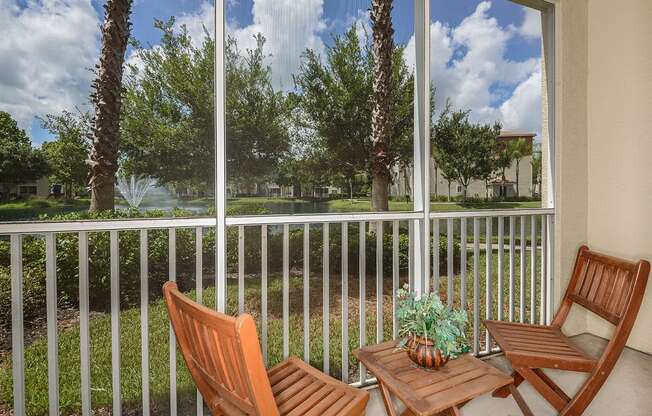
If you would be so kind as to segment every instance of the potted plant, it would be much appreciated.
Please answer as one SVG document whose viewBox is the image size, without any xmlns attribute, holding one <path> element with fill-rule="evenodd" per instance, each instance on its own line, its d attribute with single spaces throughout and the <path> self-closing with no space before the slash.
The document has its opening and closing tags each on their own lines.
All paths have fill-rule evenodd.
<svg viewBox="0 0 652 416">
<path fill-rule="evenodd" d="M 446 364 L 448 360 L 470 351 L 465 336 L 465 328 L 467 324 L 467 313 L 463 310 L 449 309 L 435 293 L 428 293 L 418 296 L 413 292 L 409 292 L 406 287 L 397 291 L 397 318 L 399 322 L 399 336 L 402 338 L 399 343 L 399 347 L 406 349 L 411 360 L 421 367 L 432 369 L 437 369 Z"/>
</svg>

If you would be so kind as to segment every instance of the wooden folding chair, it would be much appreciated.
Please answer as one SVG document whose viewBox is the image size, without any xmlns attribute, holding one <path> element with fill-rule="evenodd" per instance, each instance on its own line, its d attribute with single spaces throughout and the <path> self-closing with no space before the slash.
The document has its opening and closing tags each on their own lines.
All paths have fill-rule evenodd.
<svg viewBox="0 0 652 416">
<path fill-rule="evenodd" d="M 253 318 L 246 313 L 236 318 L 222 314 L 194 302 L 179 291 L 175 283 L 167 282 L 163 287 L 167 307 L 176 336 L 187 366 L 203 398 L 214 415 L 297 416 L 301 415 L 324 416 L 344 415 L 357 416 L 363 415 L 369 398 L 369 393 L 351 387 L 322 373 L 294 356 L 266 372 Z"/>
<path fill-rule="evenodd" d="M 487 320 L 485 325 L 501 348 L 514 369 L 514 384 L 494 391 L 494 397 L 508 397 L 511 393 L 525 415 L 532 414 L 516 388 L 522 381 L 528 381 L 562 416 L 581 415 L 590 403 L 608 377 L 624 348 L 638 313 L 646 287 L 650 266 L 647 261 L 641 260 L 636 263 L 590 251 L 585 245 L 579 250 L 572 276 L 559 309 L 550 326 L 510 323 Z M 580 305 L 613 324 L 615 328 L 612 338 L 599 358 L 595 359 L 570 342 L 561 329 L 574 303 Z M 569 397 L 543 372 L 543 368 L 556 369 L 591 373 L 574 398 Z"/>
</svg>

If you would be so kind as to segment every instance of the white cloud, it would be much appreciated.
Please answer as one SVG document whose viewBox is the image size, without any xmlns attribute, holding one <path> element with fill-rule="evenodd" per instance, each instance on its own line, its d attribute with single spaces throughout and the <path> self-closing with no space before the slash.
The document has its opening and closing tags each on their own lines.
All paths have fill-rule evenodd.
<svg viewBox="0 0 652 416">
<path fill-rule="evenodd" d="M 245 26 L 241 26 L 235 21 L 227 21 L 226 30 L 227 35 L 233 37 L 241 50 L 252 49 L 256 47 L 255 35 L 262 34 L 266 40 L 264 52 L 267 57 L 267 63 L 272 67 L 272 81 L 277 88 L 292 89 L 292 74 L 296 73 L 301 59 L 301 55 L 308 47 L 320 53 L 324 51 L 325 47 L 320 35 L 327 27 L 326 22 L 323 17 L 323 0 L 254 0 L 252 7 L 252 24 Z M 204 36 L 204 27 L 212 32 L 214 25 L 214 6 L 212 2 L 204 1 L 197 12 L 180 15 L 174 27 L 178 30 L 184 24 L 195 45 L 200 44 Z"/>
<path fill-rule="evenodd" d="M 268 62 L 272 68 L 272 82 L 278 87 L 286 89 L 292 88 L 292 74 L 296 72 L 299 66 L 302 54 L 308 47 L 320 53 L 324 52 L 324 44 L 319 34 L 327 28 L 323 15 L 323 0 L 254 0 L 252 10 L 253 21 L 251 25 L 240 27 L 233 23 L 227 24 L 227 34 L 235 38 L 240 49 L 250 49 L 256 47 L 254 36 L 260 33 L 266 38 L 266 42 L 264 51 L 268 56 Z"/>
<path fill-rule="evenodd" d="M 25 2 L 17 0 L 1 0 L 0 5 L 0 29 L 2 33 L 0 40 L 0 110 L 9 112 L 24 127 L 28 130 L 35 116 L 58 112 L 88 102 L 89 88 L 93 74 L 88 70 L 96 64 L 99 48 L 99 22 L 98 17 L 89 0 L 29 0 Z"/>
<path fill-rule="evenodd" d="M 206 35 L 206 30 L 214 39 L 215 15 L 214 4 L 204 1 L 196 12 L 192 13 L 185 13 L 178 17 L 175 24 L 175 29 L 179 30 L 182 25 L 186 27 L 188 34 L 191 38 L 194 45 L 197 46 L 201 45 Z"/>
<path fill-rule="evenodd" d="M 526 38 L 531 39 L 539 39 L 541 36 L 541 15 L 540 11 L 527 7 L 523 7 L 524 13 L 524 19 L 522 24 L 518 30 L 520 35 Z"/>
<path fill-rule="evenodd" d="M 537 70 L 532 73 L 530 77 L 516 87 L 511 97 L 500 106 L 500 115 L 505 129 L 514 130 L 524 130 L 536 132 L 540 135 L 541 123 L 541 94 L 542 86 L 541 71 Z"/>
<path fill-rule="evenodd" d="M 540 129 L 540 111 L 535 108 L 540 101 L 540 87 L 533 88 L 536 78 L 540 79 L 540 59 L 527 59 L 523 61 L 513 61 L 506 58 L 508 42 L 515 36 L 520 35 L 520 31 L 512 26 L 501 27 L 496 19 L 489 15 L 491 1 L 485 1 L 478 4 L 475 11 L 461 21 L 459 25 L 451 27 L 439 21 L 431 22 L 430 54 L 431 78 L 436 88 L 436 113 L 441 112 L 448 98 L 457 109 L 471 110 L 471 117 L 474 121 L 487 122 L 501 121 L 507 129 L 529 129 L 539 133 Z M 409 64 L 414 65 L 414 36 L 407 44 L 406 58 Z M 513 90 L 512 96 L 503 103 L 505 91 L 509 93 Z"/>
</svg>

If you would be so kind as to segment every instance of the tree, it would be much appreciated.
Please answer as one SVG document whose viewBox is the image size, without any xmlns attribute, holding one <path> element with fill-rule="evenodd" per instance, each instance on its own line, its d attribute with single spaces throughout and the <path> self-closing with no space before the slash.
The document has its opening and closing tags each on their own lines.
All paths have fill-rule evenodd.
<svg viewBox="0 0 652 416">
<path fill-rule="evenodd" d="M 48 115 L 42 121 L 42 128 L 46 129 L 56 136 L 56 140 L 43 143 L 42 149 L 47 159 L 50 170 L 50 181 L 64 185 L 65 197 L 70 200 L 75 193 L 84 188 L 86 184 L 87 169 L 86 160 L 89 150 L 89 144 L 87 138 L 90 132 L 90 115 L 86 113 L 75 114 L 65 111 L 58 115 Z"/>
<path fill-rule="evenodd" d="M 542 154 L 539 150 L 532 153 L 531 165 L 532 167 L 532 197 L 537 196 L 537 192 L 540 196 L 541 192 L 542 172 Z"/>
<path fill-rule="evenodd" d="M 474 124 L 469 121 L 468 111 L 452 111 L 447 107 L 434 125 L 431 134 L 431 140 L 433 147 L 433 155 L 437 164 L 446 177 L 456 179 L 463 188 L 463 200 L 467 199 L 467 190 L 471 180 L 487 180 L 495 170 L 497 140 L 500 134 L 501 126 L 498 122 L 493 125 L 485 124 Z"/>
<path fill-rule="evenodd" d="M 2 200 L 8 200 L 11 192 L 11 186 L 23 182 L 35 180 L 47 175 L 48 171 L 47 162 L 41 150 L 33 148 L 30 140 L 24 130 L 19 128 L 16 121 L 6 112 L 0 111 L 0 179 L 2 186 Z"/>
<path fill-rule="evenodd" d="M 302 63 L 295 78 L 297 92 L 294 100 L 298 104 L 295 113 L 296 123 L 304 132 L 301 147 L 319 154 L 318 159 L 310 156 L 310 160 L 322 162 L 321 170 L 328 172 L 331 178 L 340 177 L 351 187 L 361 173 L 372 178 L 374 160 L 372 136 L 373 82 L 373 59 L 369 37 L 361 41 L 354 26 L 342 35 L 334 38 L 333 45 L 327 48 L 324 60 L 314 50 L 308 50 L 304 53 Z M 403 47 L 394 47 L 390 95 L 391 139 L 388 144 L 386 157 L 391 166 L 410 164 L 412 156 L 413 100 L 413 77 L 405 64 Z"/>
<path fill-rule="evenodd" d="M 501 183 L 501 191 L 500 196 L 502 197 L 506 196 L 504 192 L 506 180 L 506 171 L 512 164 L 514 158 L 511 147 L 506 142 L 501 142 L 496 144 L 496 153 L 494 163 L 496 172 L 500 175 Z"/>
<path fill-rule="evenodd" d="M 226 104 L 227 170 L 231 180 L 248 184 L 256 180 L 266 180 L 270 178 L 290 149 L 290 137 L 287 125 L 291 107 L 283 93 L 274 89 L 271 82 L 271 68 L 265 64 L 264 46 L 265 38 L 259 34 L 255 36 L 256 48 L 252 50 L 246 50 L 244 54 L 239 50 L 234 39 L 227 39 L 225 56 L 226 66 L 226 83 L 227 87 Z"/>
<path fill-rule="evenodd" d="M 393 7 L 393 0 L 372 0 L 370 15 L 373 37 L 373 97 L 372 130 L 373 155 L 372 204 L 372 211 L 385 211 L 389 210 L 388 199 L 389 185 L 391 176 L 390 169 L 393 164 L 389 154 L 392 134 L 391 97 L 392 60 L 394 47 L 393 36 L 394 32 L 392 24 L 391 12 Z"/>
<path fill-rule="evenodd" d="M 520 165 L 521 159 L 532 154 L 532 146 L 525 138 L 519 138 L 514 140 L 509 141 L 507 147 L 512 159 L 515 163 L 516 187 L 516 197 L 520 196 L 519 190 L 520 176 Z"/>
<path fill-rule="evenodd" d="M 157 178 L 161 183 L 204 190 L 212 187 L 214 166 L 214 41 L 206 34 L 200 47 L 194 47 L 184 27 L 178 35 L 173 32 L 174 18 L 166 22 L 156 20 L 153 26 L 161 31 L 161 42 L 154 48 L 143 48 L 135 44 L 139 65 L 129 67 L 125 82 L 124 105 L 121 123 L 121 150 L 122 168 L 129 174 L 145 174 Z"/>
<path fill-rule="evenodd" d="M 214 41 L 207 31 L 199 46 L 190 37 L 183 26 L 178 34 L 174 32 L 174 18 L 167 22 L 156 21 L 155 26 L 162 31 L 161 43 L 155 48 L 139 49 L 140 68 L 133 67 L 126 84 L 125 108 L 121 125 L 124 142 L 121 152 L 125 159 L 124 166 L 127 171 L 152 175 L 164 183 L 203 190 L 212 189 L 214 164 Z M 225 52 L 226 104 L 225 108 L 227 169 L 230 181 L 247 185 L 270 178 L 275 172 L 289 148 L 289 134 L 286 126 L 289 108 L 282 93 L 274 90 L 270 81 L 270 68 L 264 64 L 264 38 L 258 35 L 256 49 L 241 52 L 233 38 L 227 39 Z"/>
<path fill-rule="evenodd" d="M 92 85 L 91 99 L 95 112 L 92 124 L 92 145 L 89 160 L 89 184 L 91 191 L 90 211 L 112 210 L 114 206 L 115 177 L 118 167 L 118 149 L 123 67 L 131 26 L 129 19 L 133 0 L 108 0 L 105 5 L 105 16 L 102 28 L 102 42 L 99 63 L 97 67 L 97 75 Z"/>
</svg>

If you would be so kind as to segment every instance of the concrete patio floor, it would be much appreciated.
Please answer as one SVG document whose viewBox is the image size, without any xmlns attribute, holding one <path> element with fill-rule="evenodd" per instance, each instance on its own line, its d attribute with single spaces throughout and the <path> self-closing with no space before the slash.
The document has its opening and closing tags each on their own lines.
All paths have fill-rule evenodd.
<svg viewBox="0 0 652 416">
<path fill-rule="evenodd" d="M 594 416 L 652 416 L 652 356 L 626 348 L 607 381 L 584 414 Z M 503 399 L 493 398 L 489 393 L 473 400 L 462 408 L 462 415 L 469 416 L 494 415 L 517 416 L 522 414 L 512 398 Z M 567 372 L 554 370 L 545 371 L 568 395 L 573 396 L 587 377 L 585 373 Z M 557 415 L 557 413 L 529 384 L 523 383 L 519 389 L 535 416 Z M 574 343 L 593 356 L 599 356 L 607 341 L 589 334 L 582 334 L 572 338 Z M 382 399 L 377 388 L 370 389 L 371 397 L 366 413 L 370 416 L 381 416 L 386 414 Z M 489 363 L 509 374 L 511 369 L 506 359 L 500 355 L 486 359 Z M 405 407 L 395 398 L 398 411 L 402 411 Z"/>
</svg>

